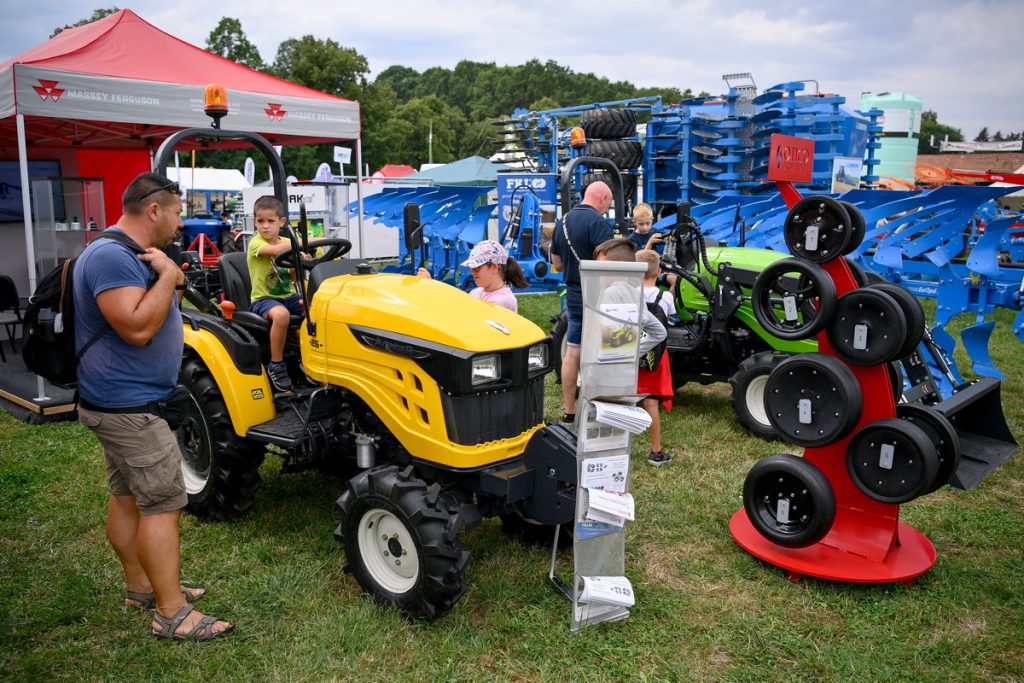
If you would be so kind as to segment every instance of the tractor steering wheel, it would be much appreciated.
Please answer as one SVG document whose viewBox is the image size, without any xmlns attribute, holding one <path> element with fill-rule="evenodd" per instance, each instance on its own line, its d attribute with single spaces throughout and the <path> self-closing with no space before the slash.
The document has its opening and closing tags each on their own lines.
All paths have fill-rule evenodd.
<svg viewBox="0 0 1024 683">
<path fill-rule="evenodd" d="M 309 241 L 304 249 L 301 245 L 298 249 L 290 248 L 278 254 L 273 260 L 278 267 L 290 268 L 300 267 L 305 270 L 311 270 L 319 264 L 337 259 L 350 251 L 352 245 L 350 241 L 342 238 L 323 238 Z M 296 251 L 309 254 L 312 258 L 308 259 L 296 259 Z M 327 247 L 327 252 L 320 256 L 315 256 L 316 249 Z"/>
</svg>

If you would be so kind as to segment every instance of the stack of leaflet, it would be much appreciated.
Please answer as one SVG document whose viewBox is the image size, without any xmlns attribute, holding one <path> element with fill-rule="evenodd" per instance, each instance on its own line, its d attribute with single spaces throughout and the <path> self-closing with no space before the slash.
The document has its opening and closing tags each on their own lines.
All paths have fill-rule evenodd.
<svg viewBox="0 0 1024 683">
<path fill-rule="evenodd" d="M 598 522 L 622 528 L 626 520 L 633 521 L 635 517 L 635 503 L 631 494 L 589 488 L 585 488 L 586 496 L 586 510 L 585 517 L 587 521 Z"/>
<path fill-rule="evenodd" d="M 594 420 L 609 426 L 624 429 L 634 434 L 640 433 L 650 427 L 651 421 L 650 415 L 641 407 L 597 401 L 591 403 L 595 410 Z"/>
<path fill-rule="evenodd" d="M 582 584 L 579 596 L 579 602 L 584 603 L 630 607 L 636 604 L 631 583 L 625 576 L 584 576 L 579 578 Z"/>
</svg>

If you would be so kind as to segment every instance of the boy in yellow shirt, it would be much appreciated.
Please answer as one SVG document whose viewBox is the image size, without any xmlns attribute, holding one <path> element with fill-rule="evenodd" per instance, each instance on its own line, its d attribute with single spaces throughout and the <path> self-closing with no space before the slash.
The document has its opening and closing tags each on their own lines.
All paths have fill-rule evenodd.
<svg viewBox="0 0 1024 683">
<path fill-rule="evenodd" d="M 290 392 L 293 386 L 283 359 L 284 346 L 291 315 L 303 315 L 303 307 L 289 269 L 276 266 L 273 261 L 277 255 L 291 248 L 291 242 L 280 237 L 280 231 L 287 221 L 285 207 L 276 197 L 268 195 L 257 199 L 253 209 L 254 219 L 257 235 L 250 240 L 247 251 L 247 263 L 252 285 L 250 309 L 271 322 L 270 339 L 270 362 L 268 366 L 268 374 L 272 385 L 277 392 L 283 393 Z"/>
</svg>

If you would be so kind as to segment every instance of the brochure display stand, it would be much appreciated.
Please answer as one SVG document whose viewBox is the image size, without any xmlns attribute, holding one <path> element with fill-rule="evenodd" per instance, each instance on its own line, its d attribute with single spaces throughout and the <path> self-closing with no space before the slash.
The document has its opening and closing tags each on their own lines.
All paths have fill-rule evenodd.
<svg viewBox="0 0 1024 683">
<path fill-rule="evenodd" d="M 632 497 L 628 494 L 631 436 L 650 424 L 645 411 L 635 405 L 641 397 L 636 395 L 639 339 L 641 334 L 642 284 L 646 264 L 602 261 L 582 261 L 581 266 L 582 290 L 584 306 L 580 372 L 582 382 L 577 410 L 577 489 L 573 552 L 574 576 L 570 585 L 555 576 L 555 543 L 549 577 L 573 602 L 571 630 L 577 632 L 587 625 L 625 619 L 634 603 L 633 589 L 624 573 L 625 522 L 634 518 Z"/>
</svg>

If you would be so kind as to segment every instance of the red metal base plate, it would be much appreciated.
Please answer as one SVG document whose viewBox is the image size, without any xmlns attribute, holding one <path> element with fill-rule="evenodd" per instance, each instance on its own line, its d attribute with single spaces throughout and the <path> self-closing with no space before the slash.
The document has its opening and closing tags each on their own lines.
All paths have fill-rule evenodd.
<svg viewBox="0 0 1024 683">
<path fill-rule="evenodd" d="M 923 533 L 899 521 L 896 542 L 881 562 L 828 545 L 828 536 L 821 542 L 807 547 L 792 549 L 776 545 L 761 535 L 751 524 L 744 509 L 740 509 L 731 518 L 729 528 L 734 539 L 739 546 L 756 557 L 773 565 L 789 570 L 791 578 L 810 576 L 829 580 L 856 583 L 876 583 L 907 582 L 927 572 L 933 565 L 936 559 L 935 547 Z"/>
</svg>

